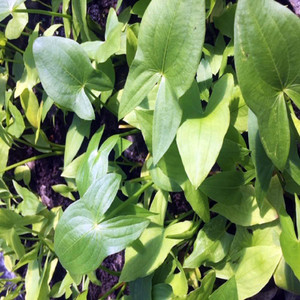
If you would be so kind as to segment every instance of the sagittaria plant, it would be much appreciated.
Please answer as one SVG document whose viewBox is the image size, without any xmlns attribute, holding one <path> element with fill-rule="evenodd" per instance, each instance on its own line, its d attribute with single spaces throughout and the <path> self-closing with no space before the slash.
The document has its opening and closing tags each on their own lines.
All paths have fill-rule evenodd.
<svg viewBox="0 0 300 300">
<path fill-rule="evenodd" d="M 300 20 L 291 10 L 274 0 L 240 0 L 236 1 L 214 0 L 138 0 L 133 7 L 125 8 L 121 0 L 108 13 L 105 31 L 92 21 L 87 14 L 88 1 L 53 1 L 41 11 L 26 9 L 27 2 L 13 0 L 0 2 L 0 21 L 5 20 L 5 32 L 0 35 L 2 70 L 0 81 L 0 141 L 1 149 L 0 170 L 2 177 L 0 181 L 0 249 L 5 253 L 6 263 L 13 271 L 27 265 L 25 280 L 20 276 L 15 279 L 16 286 L 6 287 L 8 297 L 26 292 L 26 300 L 55 298 L 92 299 L 88 289 L 89 284 L 100 285 L 95 272 L 99 268 L 119 277 L 119 282 L 98 299 L 105 299 L 115 291 L 117 299 L 194 300 L 246 299 L 260 292 L 273 277 L 276 287 L 300 295 L 300 201 L 299 119 L 300 93 Z M 54 190 L 74 202 L 65 209 L 48 207 L 32 190 L 29 162 L 55 155 L 63 155 L 62 177 L 66 183 L 53 186 Z M 71 120 L 64 145 L 51 142 L 44 124 L 53 106 Z M 28 14 L 38 13 L 61 18 L 63 24 L 53 24 L 45 30 L 37 24 L 33 29 L 27 28 Z M 7 166 L 8 156 L 20 144 L 32 147 L 41 154 Z M 147 149 L 146 157 L 138 162 L 128 159 L 131 142 L 138 133 L 142 136 Z M 121 272 L 114 272 L 101 265 L 105 258 L 125 249 L 125 262 Z M 120 126 L 113 132 L 99 122 L 99 118 L 109 113 Z M 54 272 L 59 261 L 65 270 L 64 278 L 56 282 Z M 28 43 L 23 51 L 13 41 L 21 36 L 28 38 Z M 176 195 L 185 207 L 183 211 L 172 211 L 170 202 L 176 203 Z M 61 26 L 65 36 L 53 36 Z"/>
</svg>

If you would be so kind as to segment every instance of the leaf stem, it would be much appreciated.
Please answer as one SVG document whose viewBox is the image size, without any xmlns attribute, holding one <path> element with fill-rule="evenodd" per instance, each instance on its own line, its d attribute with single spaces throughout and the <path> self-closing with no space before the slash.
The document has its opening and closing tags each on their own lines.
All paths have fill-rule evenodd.
<svg viewBox="0 0 300 300">
<path fill-rule="evenodd" d="M 41 10 L 37 9 L 16 9 L 12 11 L 18 13 L 20 13 L 39 14 L 44 15 L 55 17 L 57 17 L 66 18 L 71 20 L 72 18 L 72 16 L 67 14 L 63 14 L 50 11 Z"/>
<path fill-rule="evenodd" d="M 0 173 L 3 173 L 10 170 L 27 163 L 33 161 L 49 157 L 53 156 L 57 156 L 62 155 L 65 153 L 61 151 L 56 151 L 54 152 L 48 153 L 40 155 L 34 156 L 30 158 L 24 160 L 9 166 L 1 170 L 0 169 Z"/>
<path fill-rule="evenodd" d="M 24 54 L 25 51 L 24 51 L 13 44 L 11 42 L 7 41 L 6 40 L 6 44 L 10 47 L 17 51 L 18 52 L 22 54 Z"/>
<path fill-rule="evenodd" d="M 126 207 L 132 203 L 147 189 L 154 184 L 153 183 L 152 181 L 150 182 L 149 182 L 144 185 L 135 193 L 124 202 L 120 205 L 108 215 L 105 219 L 107 220 L 112 218 L 116 215 Z"/>
<path fill-rule="evenodd" d="M 98 299 L 99 300 L 104 300 L 111 294 L 116 290 L 123 286 L 126 283 L 122 282 L 119 282 L 113 286 L 110 290 Z"/>
</svg>

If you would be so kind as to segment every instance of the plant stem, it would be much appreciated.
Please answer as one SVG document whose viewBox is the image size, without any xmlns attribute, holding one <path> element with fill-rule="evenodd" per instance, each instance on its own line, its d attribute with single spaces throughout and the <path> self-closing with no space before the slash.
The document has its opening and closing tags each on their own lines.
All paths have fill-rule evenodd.
<svg viewBox="0 0 300 300">
<path fill-rule="evenodd" d="M 143 176 L 145 177 L 140 177 L 129 180 L 128 181 L 128 182 L 133 183 L 135 183 L 143 181 L 151 180 L 151 176 Z"/>
<path fill-rule="evenodd" d="M 120 299 L 122 295 L 123 294 L 127 284 L 125 283 L 120 290 L 116 298 L 116 300 Z"/>
<path fill-rule="evenodd" d="M 112 287 L 112 289 L 110 290 L 101 297 L 97 300 L 104 300 L 111 294 L 116 290 L 121 287 L 125 284 L 124 282 L 120 282 L 118 283 Z"/>
<path fill-rule="evenodd" d="M 53 156 L 57 156 L 65 154 L 64 153 L 60 151 L 57 151 L 53 152 L 40 155 L 34 156 L 30 158 L 24 160 L 9 166 L 4 169 L 0 170 L 0 173 L 3 173 L 7 171 L 15 168 L 22 165 L 27 163 L 33 161 L 49 157 Z"/>
<path fill-rule="evenodd" d="M 108 215 L 105 219 L 107 220 L 115 216 L 116 215 L 126 207 L 130 204 L 134 202 L 146 189 L 153 185 L 153 182 L 148 182 L 147 184 L 143 185 L 140 189 L 124 202 L 120 205 Z"/>
<path fill-rule="evenodd" d="M 7 41 L 6 40 L 6 44 L 10 47 L 17 51 L 18 52 L 22 54 L 24 54 L 25 51 L 24 51 L 13 44 L 11 42 Z"/>
<path fill-rule="evenodd" d="M 113 271 L 108 268 L 104 267 L 106 266 L 101 265 L 98 267 L 107 273 L 113 276 L 117 276 L 119 277 L 121 273 L 122 272 Z"/>
<path fill-rule="evenodd" d="M 72 18 L 72 16 L 67 14 L 55 13 L 56 12 L 42 10 L 36 9 L 16 9 L 13 12 L 19 13 L 23 13 L 38 14 L 50 16 L 57 17 L 66 18 L 71 20 Z"/>
<path fill-rule="evenodd" d="M 116 116 L 117 116 L 116 113 L 109 108 L 106 103 L 102 102 L 99 96 L 97 97 L 90 89 L 86 89 L 95 100 L 99 100 L 102 106 L 104 107 L 109 111 Z"/>
<path fill-rule="evenodd" d="M 37 0 L 35 1 L 46 7 L 50 9 L 51 9 L 53 8 L 49 5 L 45 3 L 40 0 Z"/>
<path fill-rule="evenodd" d="M 138 129 L 134 129 L 130 131 L 129 131 L 119 134 L 120 137 L 124 137 L 130 135 L 136 134 L 140 132 L 140 130 Z"/>
</svg>

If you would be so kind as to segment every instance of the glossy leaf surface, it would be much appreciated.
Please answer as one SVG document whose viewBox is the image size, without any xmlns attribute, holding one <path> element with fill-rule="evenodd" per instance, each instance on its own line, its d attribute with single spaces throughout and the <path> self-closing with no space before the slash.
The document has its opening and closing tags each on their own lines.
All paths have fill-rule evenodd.
<svg viewBox="0 0 300 300">
<path fill-rule="evenodd" d="M 33 52 L 36 66 L 43 86 L 48 95 L 58 104 L 67 109 L 73 111 L 81 118 L 86 120 L 90 120 L 94 118 L 94 113 L 92 105 L 86 93 L 85 88 L 88 83 L 96 76 L 100 90 L 111 90 L 112 84 L 108 76 L 103 73 L 94 69 L 91 64 L 87 55 L 75 41 L 69 39 L 58 37 L 39 37 L 34 43 L 33 48 Z M 60 51 L 56 51 L 59 47 Z"/>
<path fill-rule="evenodd" d="M 289 123 L 285 99 L 288 90 L 294 91 L 294 87 L 300 83 L 300 63 L 298 57 L 300 46 L 299 33 L 300 35 L 300 20 L 289 9 L 285 8 L 278 3 L 272 0 L 256 0 L 252 1 L 242 0 L 238 2 L 235 23 L 235 59 L 238 78 L 242 92 L 246 102 L 250 108 L 257 116 L 261 140 L 267 154 L 277 168 L 284 169 L 288 157 L 290 145 L 290 134 Z"/>
<path fill-rule="evenodd" d="M 110 206 L 113 201 L 118 190 L 121 178 L 116 174 L 110 174 L 94 182 L 82 198 L 74 203 L 65 211 L 56 228 L 55 237 L 55 250 L 63 266 L 72 273 L 77 274 L 83 274 L 95 270 L 100 264 L 106 256 L 120 251 L 137 239 L 150 221 L 143 218 L 128 216 L 121 216 L 106 220 L 103 220 L 103 216 Z"/>
<path fill-rule="evenodd" d="M 129 74 L 126 83 L 119 110 L 119 118 L 123 117 L 136 107 L 147 95 L 153 87 L 159 80 L 161 76 L 166 78 L 178 97 L 184 94 L 191 85 L 199 63 L 204 36 L 205 28 L 205 18 L 204 1 L 200 0 L 169 0 L 165 1 L 156 0 L 151 1 L 143 17 L 139 33 L 138 46 L 136 55 L 131 65 Z M 189 19 L 188 23 L 185 21 Z"/>
</svg>

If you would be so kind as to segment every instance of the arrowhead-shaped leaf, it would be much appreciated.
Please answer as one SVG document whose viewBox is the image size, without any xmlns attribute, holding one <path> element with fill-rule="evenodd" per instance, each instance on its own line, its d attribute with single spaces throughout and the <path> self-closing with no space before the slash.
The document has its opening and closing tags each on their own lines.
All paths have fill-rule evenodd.
<svg viewBox="0 0 300 300">
<path fill-rule="evenodd" d="M 295 102 L 299 101 L 298 93 L 299 91 L 298 87 L 300 82 L 300 64 L 299 57 L 300 41 L 299 37 L 300 33 L 300 20 L 288 9 L 273 0 L 242 0 L 238 2 L 235 23 L 235 61 L 237 70 L 237 74 L 242 93 L 247 104 L 258 118 L 259 129 L 262 143 L 268 156 L 277 168 L 284 169 L 288 157 L 290 145 L 290 135 L 289 124 L 285 99 L 286 95 L 290 96 Z"/>
<path fill-rule="evenodd" d="M 178 97 L 184 94 L 191 85 L 199 64 L 204 37 L 205 29 L 205 1 L 199 0 L 152 0 L 149 5 L 143 17 L 139 33 L 138 46 L 137 52 L 134 60 L 131 65 L 129 74 L 122 97 L 119 110 L 119 118 L 123 117 L 136 107 L 147 95 L 163 75 L 166 78 Z"/>
<path fill-rule="evenodd" d="M 197 189 L 206 177 L 216 161 L 222 146 L 224 137 L 227 131 L 229 125 L 230 117 L 229 107 L 228 107 L 232 89 L 234 84 L 232 75 L 226 75 L 219 80 L 214 87 L 212 96 L 204 113 L 200 112 L 198 113 L 198 117 L 195 117 L 195 112 L 192 107 L 196 108 L 198 99 L 185 98 L 186 100 L 183 104 L 183 112 L 191 111 L 190 116 L 187 113 L 187 118 L 179 128 L 178 131 L 176 140 L 182 161 L 187 174 L 194 187 Z"/>
<path fill-rule="evenodd" d="M 58 104 L 65 108 L 75 112 L 82 119 L 90 120 L 94 118 L 94 111 L 91 103 L 86 94 L 85 88 L 95 76 L 99 78 L 98 82 L 100 82 L 99 90 L 108 90 L 112 89 L 112 83 L 108 76 L 104 73 L 94 69 L 86 53 L 77 42 L 66 38 L 50 36 L 52 37 L 41 37 L 35 40 L 33 47 L 33 52 L 36 66 L 43 86 L 47 94 Z"/>
<path fill-rule="evenodd" d="M 106 256 L 121 251 L 138 238 L 149 223 L 148 219 L 131 216 L 122 216 L 104 220 L 104 215 L 112 203 L 118 190 L 121 179 L 121 176 L 116 174 L 108 174 L 99 180 L 94 182 L 81 199 L 70 205 L 64 213 L 56 228 L 54 245 L 55 251 L 64 267 L 71 273 L 76 274 L 83 274 L 94 270 L 99 266 Z"/>
</svg>

